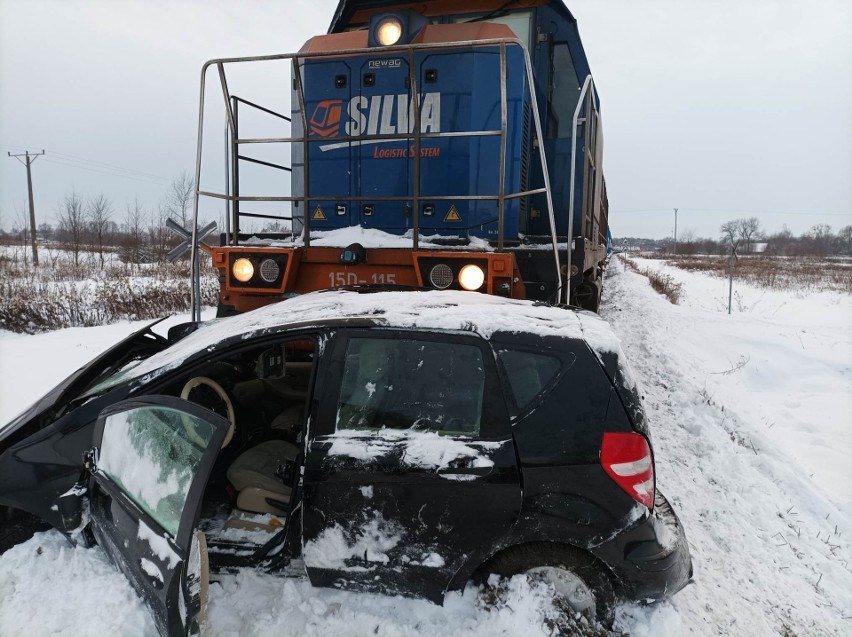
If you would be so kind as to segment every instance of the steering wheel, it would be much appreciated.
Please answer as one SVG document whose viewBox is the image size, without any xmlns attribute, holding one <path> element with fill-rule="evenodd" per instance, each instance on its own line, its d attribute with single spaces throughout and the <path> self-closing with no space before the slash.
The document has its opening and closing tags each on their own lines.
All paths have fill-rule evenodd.
<svg viewBox="0 0 852 637">
<path fill-rule="evenodd" d="M 197 400 L 192 401 L 205 407 L 227 418 L 230 424 L 224 440 L 222 444 L 222 448 L 228 445 L 232 439 L 235 431 L 235 413 L 231 399 L 219 383 L 209 377 L 199 376 L 191 379 L 185 384 L 180 394 L 180 398 L 186 400 L 191 400 L 190 395 L 193 390 L 201 387 L 208 388 L 214 392 L 224 405 L 224 410 L 221 405 L 215 407 Z"/>
</svg>

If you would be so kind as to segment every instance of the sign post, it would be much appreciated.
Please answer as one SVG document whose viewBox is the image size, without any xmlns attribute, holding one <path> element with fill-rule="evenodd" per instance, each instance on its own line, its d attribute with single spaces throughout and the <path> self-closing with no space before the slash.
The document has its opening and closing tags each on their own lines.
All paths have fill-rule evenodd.
<svg viewBox="0 0 852 637">
<path fill-rule="evenodd" d="M 193 232 L 184 228 L 170 217 L 166 222 L 167 227 L 180 237 L 184 239 L 183 242 L 169 252 L 166 258 L 173 263 L 187 252 L 191 250 L 191 272 L 190 276 L 191 292 L 191 320 L 197 322 L 201 321 L 200 267 L 200 253 L 198 249 L 205 237 L 216 230 L 217 222 L 210 222 L 195 234 L 195 243 L 193 243 Z"/>
</svg>

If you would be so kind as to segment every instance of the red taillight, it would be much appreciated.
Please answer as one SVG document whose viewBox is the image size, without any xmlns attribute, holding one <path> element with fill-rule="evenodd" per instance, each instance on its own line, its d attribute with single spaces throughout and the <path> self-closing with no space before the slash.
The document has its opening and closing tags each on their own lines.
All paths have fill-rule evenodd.
<svg viewBox="0 0 852 637">
<path fill-rule="evenodd" d="M 605 432 L 603 438 L 601 452 L 601 464 L 609 476 L 625 491 L 638 502 L 649 508 L 653 507 L 655 492 L 653 461 L 649 445 L 645 437 L 637 433 L 627 433 Z"/>
</svg>

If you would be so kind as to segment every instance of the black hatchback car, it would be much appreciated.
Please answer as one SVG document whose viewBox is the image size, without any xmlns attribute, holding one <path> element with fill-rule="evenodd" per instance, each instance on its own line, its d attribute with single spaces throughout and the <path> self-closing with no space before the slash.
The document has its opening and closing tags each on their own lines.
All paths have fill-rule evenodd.
<svg viewBox="0 0 852 637">
<path fill-rule="evenodd" d="M 250 565 L 286 574 L 306 574 L 315 585 L 419 596 L 441 603 L 445 593 L 480 577 L 526 573 L 549 582 L 573 610 L 606 620 L 616 596 L 656 600 L 680 590 L 691 577 L 691 561 L 683 530 L 672 508 L 655 487 L 653 453 L 641 401 L 626 370 L 617 340 L 602 319 L 587 313 L 461 292 L 378 292 L 333 291 L 310 294 L 232 318 L 175 327 L 166 339 L 145 328 L 76 372 L 0 432 L 0 504 L 41 518 L 77 541 L 98 541 L 149 605 L 163 635 L 195 634 L 203 622 L 209 573 Z"/>
</svg>

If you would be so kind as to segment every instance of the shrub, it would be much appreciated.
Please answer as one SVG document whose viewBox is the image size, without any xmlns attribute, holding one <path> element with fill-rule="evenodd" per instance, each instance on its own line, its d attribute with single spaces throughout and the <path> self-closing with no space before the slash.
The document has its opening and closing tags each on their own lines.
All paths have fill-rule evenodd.
<svg viewBox="0 0 852 637">
<path fill-rule="evenodd" d="M 660 273 L 652 269 L 647 268 L 640 273 L 648 278 L 651 285 L 655 290 L 666 297 L 672 304 L 678 304 L 682 293 L 682 284 L 674 279 L 671 275 Z"/>
<path fill-rule="evenodd" d="M 101 325 L 122 320 L 151 320 L 171 314 L 188 311 L 190 300 L 189 263 L 155 264 L 142 268 L 119 263 L 110 264 L 102 269 L 83 262 L 78 266 L 62 261 L 36 269 L 0 260 L 0 328 L 16 332 L 33 333 L 68 327 Z M 218 282 L 215 270 L 204 268 L 201 283 L 201 301 L 203 305 L 216 305 L 218 298 Z"/>
</svg>

